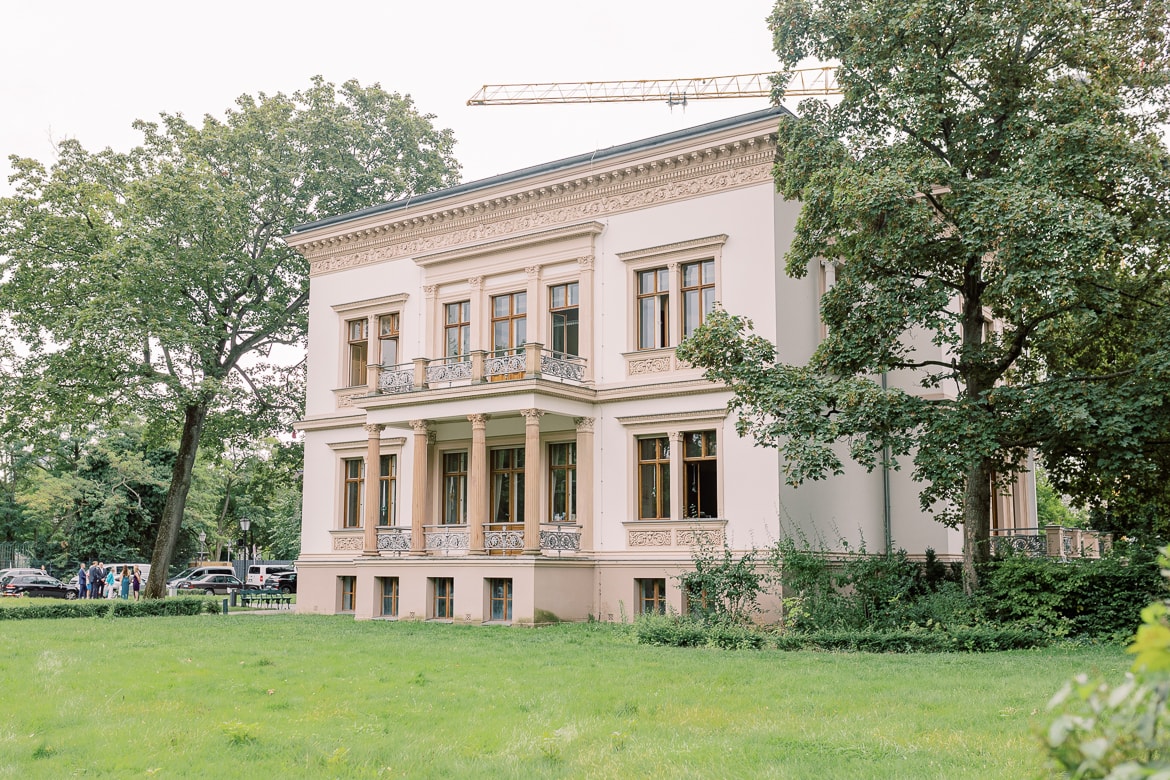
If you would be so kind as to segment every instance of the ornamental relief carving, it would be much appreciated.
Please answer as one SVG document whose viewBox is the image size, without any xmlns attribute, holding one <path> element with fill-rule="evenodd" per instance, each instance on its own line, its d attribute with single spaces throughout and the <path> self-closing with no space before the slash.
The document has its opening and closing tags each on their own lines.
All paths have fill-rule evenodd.
<svg viewBox="0 0 1170 780">
<path fill-rule="evenodd" d="M 672 542 L 671 530 L 636 531 L 632 530 L 628 532 L 628 545 L 632 547 L 653 546 L 671 546 Z"/>
<path fill-rule="evenodd" d="M 515 215 L 485 222 L 496 215 L 481 214 L 459 221 L 478 224 L 442 226 L 426 225 L 402 229 L 404 240 L 377 246 L 371 244 L 394 240 L 394 236 L 383 235 L 358 241 L 335 241 L 319 247 L 307 245 L 300 249 L 311 262 L 311 276 L 363 265 L 555 226 L 767 181 L 772 177 L 772 153 L 769 147 L 765 152 L 729 157 L 705 165 L 672 169 L 649 180 L 634 176 L 630 182 L 598 188 L 586 187 L 584 192 L 557 197 L 551 196 L 505 209 Z M 693 177 L 694 168 L 716 171 Z M 415 237 L 406 239 L 412 232 Z"/>
<path fill-rule="evenodd" d="M 722 546 L 724 541 L 723 531 L 716 529 L 694 529 L 684 530 L 680 529 L 675 531 L 676 545 L 693 547 L 706 546 Z"/>
<path fill-rule="evenodd" d="M 333 536 L 333 550 L 338 551 L 363 551 L 364 540 L 362 536 Z"/>
<path fill-rule="evenodd" d="M 639 359 L 629 359 L 627 365 L 627 372 L 630 376 L 647 374 L 667 372 L 672 369 L 672 359 L 670 355 Z"/>
</svg>

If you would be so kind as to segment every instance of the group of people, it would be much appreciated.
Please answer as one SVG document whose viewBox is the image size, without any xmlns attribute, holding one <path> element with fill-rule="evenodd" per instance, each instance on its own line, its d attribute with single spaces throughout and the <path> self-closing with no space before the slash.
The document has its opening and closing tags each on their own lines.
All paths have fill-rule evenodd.
<svg viewBox="0 0 1170 780">
<path fill-rule="evenodd" d="M 131 591 L 135 601 L 139 600 L 141 587 L 141 573 L 138 567 L 134 567 L 132 572 L 129 566 L 123 566 L 120 572 L 116 571 L 116 567 L 107 567 L 101 562 L 95 560 L 87 570 L 83 563 L 79 566 L 78 577 L 78 589 L 79 597 L 93 599 L 103 598 L 112 599 L 116 598 L 129 599 Z"/>
</svg>

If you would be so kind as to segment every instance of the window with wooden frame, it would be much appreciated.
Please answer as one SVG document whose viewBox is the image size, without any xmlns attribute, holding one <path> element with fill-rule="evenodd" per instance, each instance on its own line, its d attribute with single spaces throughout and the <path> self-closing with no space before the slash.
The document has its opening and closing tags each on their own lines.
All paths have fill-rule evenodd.
<svg viewBox="0 0 1170 780">
<path fill-rule="evenodd" d="M 526 325 L 527 321 L 526 306 L 527 297 L 526 292 L 515 292 L 502 295 L 492 296 L 492 351 L 501 354 L 516 351 L 526 343 Z"/>
<path fill-rule="evenodd" d="M 343 460 L 343 516 L 342 527 L 347 528 L 362 528 L 362 523 L 364 496 L 364 458 L 348 458 Z"/>
<path fill-rule="evenodd" d="M 432 595 L 431 614 L 431 619 L 452 619 L 454 614 L 453 609 L 453 578 L 431 578 Z"/>
<path fill-rule="evenodd" d="M 512 579 L 489 579 L 489 620 L 510 622 L 513 616 L 512 603 Z"/>
<path fill-rule="evenodd" d="M 637 346 L 638 350 L 655 349 L 670 346 L 669 276 L 668 269 L 664 267 L 637 272 L 637 319 L 638 335 Z"/>
<path fill-rule="evenodd" d="M 525 451 L 523 447 L 491 449 L 490 453 L 491 506 L 489 513 L 489 523 L 510 523 L 523 522 L 524 514 L 524 483 Z"/>
<path fill-rule="evenodd" d="M 349 360 L 347 380 L 350 387 L 362 386 L 366 384 L 368 380 L 367 372 L 368 360 L 368 334 L 369 320 L 364 318 L 346 322 Z"/>
<path fill-rule="evenodd" d="M 340 592 L 340 603 L 342 612 L 353 612 L 355 608 L 356 577 L 350 576 L 343 576 L 339 578 Z"/>
<path fill-rule="evenodd" d="M 447 525 L 461 525 L 467 523 L 467 495 L 468 455 L 466 451 L 443 453 L 443 493 L 444 507 L 441 523 Z"/>
<path fill-rule="evenodd" d="M 549 304 L 551 323 L 551 348 L 554 353 L 573 355 L 579 355 L 579 282 L 572 282 L 549 287 Z"/>
<path fill-rule="evenodd" d="M 385 577 L 380 579 L 381 585 L 381 615 L 385 617 L 398 617 L 399 601 L 399 577 Z"/>
<path fill-rule="evenodd" d="M 710 259 L 681 265 L 681 286 L 683 318 L 682 329 L 683 338 L 690 336 L 702 323 L 707 314 L 713 311 L 715 302 L 715 261 Z"/>
<path fill-rule="evenodd" d="M 382 366 L 393 366 L 399 364 L 399 336 L 400 314 L 396 312 L 379 316 L 378 321 L 380 348 L 380 360 Z"/>
<path fill-rule="evenodd" d="M 571 442 L 549 444 L 549 496 L 550 520 L 554 523 L 576 523 L 576 444 Z"/>
<path fill-rule="evenodd" d="M 449 357 L 466 357 L 470 352 L 470 329 L 471 323 L 470 300 L 444 304 L 444 356 Z"/>
<path fill-rule="evenodd" d="M 396 523 L 397 491 L 397 456 L 393 454 L 384 454 L 380 456 L 379 481 L 379 519 L 378 524 L 382 526 L 392 526 Z"/>
<path fill-rule="evenodd" d="M 637 584 L 639 599 L 639 614 L 666 614 L 666 586 L 664 578 L 637 579 Z"/>
<path fill-rule="evenodd" d="M 684 502 L 684 517 L 689 519 L 708 518 L 715 518 L 719 516 L 718 503 L 718 472 L 716 431 L 684 432 L 683 437 Z"/>
<path fill-rule="evenodd" d="M 638 456 L 639 519 L 668 519 L 671 513 L 670 502 L 670 439 L 665 436 L 641 438 L 637 440 Z"/>
</svg>

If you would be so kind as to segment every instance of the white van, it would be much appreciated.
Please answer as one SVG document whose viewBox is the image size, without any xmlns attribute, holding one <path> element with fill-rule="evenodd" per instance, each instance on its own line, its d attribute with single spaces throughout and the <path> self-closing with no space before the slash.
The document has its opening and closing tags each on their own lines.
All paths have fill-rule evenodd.
<svg viewBox="0 0 1170 780">
<path fill-rule="evenodd" d="M 212 574 L 225 574 L 234 576 L 235 572 L 234 568 L 229 564 L 223 564 L 221 565 L 207 565 L 187 569 L 168 580 L 167 584 L 168 588 L 175 587 L 181 582 L 191 579 L 198 579 L 204 576 Z"/>
<path fill-rule="evenodd" d="M 264 588 L 269 576 L 281 573 L 290 573 L 295 571 L 294 567 L 288 564 L 259 564 L 249 566 L 246 578 L 246 585 L 251 588 Z"/>
</svg>

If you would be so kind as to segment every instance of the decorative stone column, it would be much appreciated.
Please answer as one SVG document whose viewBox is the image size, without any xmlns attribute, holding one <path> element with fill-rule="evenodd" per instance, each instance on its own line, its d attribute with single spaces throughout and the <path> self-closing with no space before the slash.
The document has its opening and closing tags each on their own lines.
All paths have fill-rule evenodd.
<svg viewBox="0 0 1170 780">
<path fill-rule="evenodd" d="M 363 520 L 363 556 L 378 556 L 377 543 L 377 531 L 379 499 L 380 455 L 380 433 L 386 426 L 379 424 L 365 424 L 364 428 L 368 435 L 365 462 L 365 493 L 364 498 L 365 508 Z"/>
<path fill-rule="evenodd" d="M 368 393 L 373 394 L 378 394 L 381 357 L 380 314 L 371 314 L 368 319 L 367 364 Z"/>
<path fill-rule="evenodd" d="M 670 327 L 672 331 L 667 334 L 667 346 L 676 347 L 682 341 L 683 319 L 683 313 L 681 287 L 681 267 L 679 262 L 669 262 L 667 266 L 668 270 L 668 301 L 669 311 L 672 315 Z"/>
<path fill-rule="evenodd" d="M 424 321 L 427 325 L 424 334 L 430 343 L 429 349 L 424 345 L 424 356 L 436 357 L 443 355 L 443 330 L 442 312 L 437 309 L 437 294 L 438 286 L 434 284 L 423 285 L 424 299 Z"/>
<path fill-rule="evenodd" d="M 579 417 L 574 420 L 576 427 L 576 492 L 575 496 L 577 515 L 577 522 L 580 527 L 580 552 L 592 552 L 594 547 L 593 509 L 594 497 L 593 451 L 595 417 Z"/>
<path fill-rule="evenodd" d="M 534 265 L 526 267 L 526 341 L 544 343 L 545 318 L 538 316 L 531 316 L 535 313 L 544 312 L 548 310 L 541 300 L 541 293 L 542 265 Z"/>
<path fill-rule="evenodd" d="M 411 420 L 410 424 L 414 433 L 413 452 L 411 535 L 411 555 L 425 555 L 425 521 L 428 515 L 428 480 L 429 464 L 430 420 Z"/>
<path fill-rule="evenodd" d="M 484 275 L 470 277 L 467 281 L 471 291 L 470 298 L 470 350 L 491 350 L 490 303 L 485 299 L 484 286 Z M 443 346 L 441 342 L 439 354 L 444 354 L 442 350 Z M 440 329 L 440 335 L 444 330 Z"/>
<path fill-rule="evenodd" d="M 522 409 L 521 413 L 525 419 L 525 462 L 524 473 L 525 477 L 524 544 L 523 554 L 539 555 L 541 551 L 539 534 L 540 530 L 540 419 L 544 412 L 537 409 Z"/>
<path fill-rule="evenodd" d="M 579 355 L 585 359 L 585 380 L 591 380 L 594 375 L 595 358 L 592 347 L 593 328 L 595 324 L 593 309 L 593 297 L 594 255 L 577 258 L 579 269 L 578 305 L 579 311 L 578 344 Z"/>
<path fill-rule="evenodd" d="M 684 433 L 680 431 L 673 431 L 668 434 L 670 442 L 670 466 L 671 474 L 670 479 L 671 519 L 678 520 L 685 517 L 685 506 L 684 481 L 685 483 L 683 452 L 684 444 Z"/>
<path fill-rule="evenodd" d="M 468 504 L 469 539 L 469 554 L 476 555 L 485 554 L 485 539 L 484 526 L 489 510 L 487 449 L 486 444 L 486 423 L 489 415 L 483 414 L 467 415 L 472 424 L 472 443 L 469 455 Z"/>
</svg>

